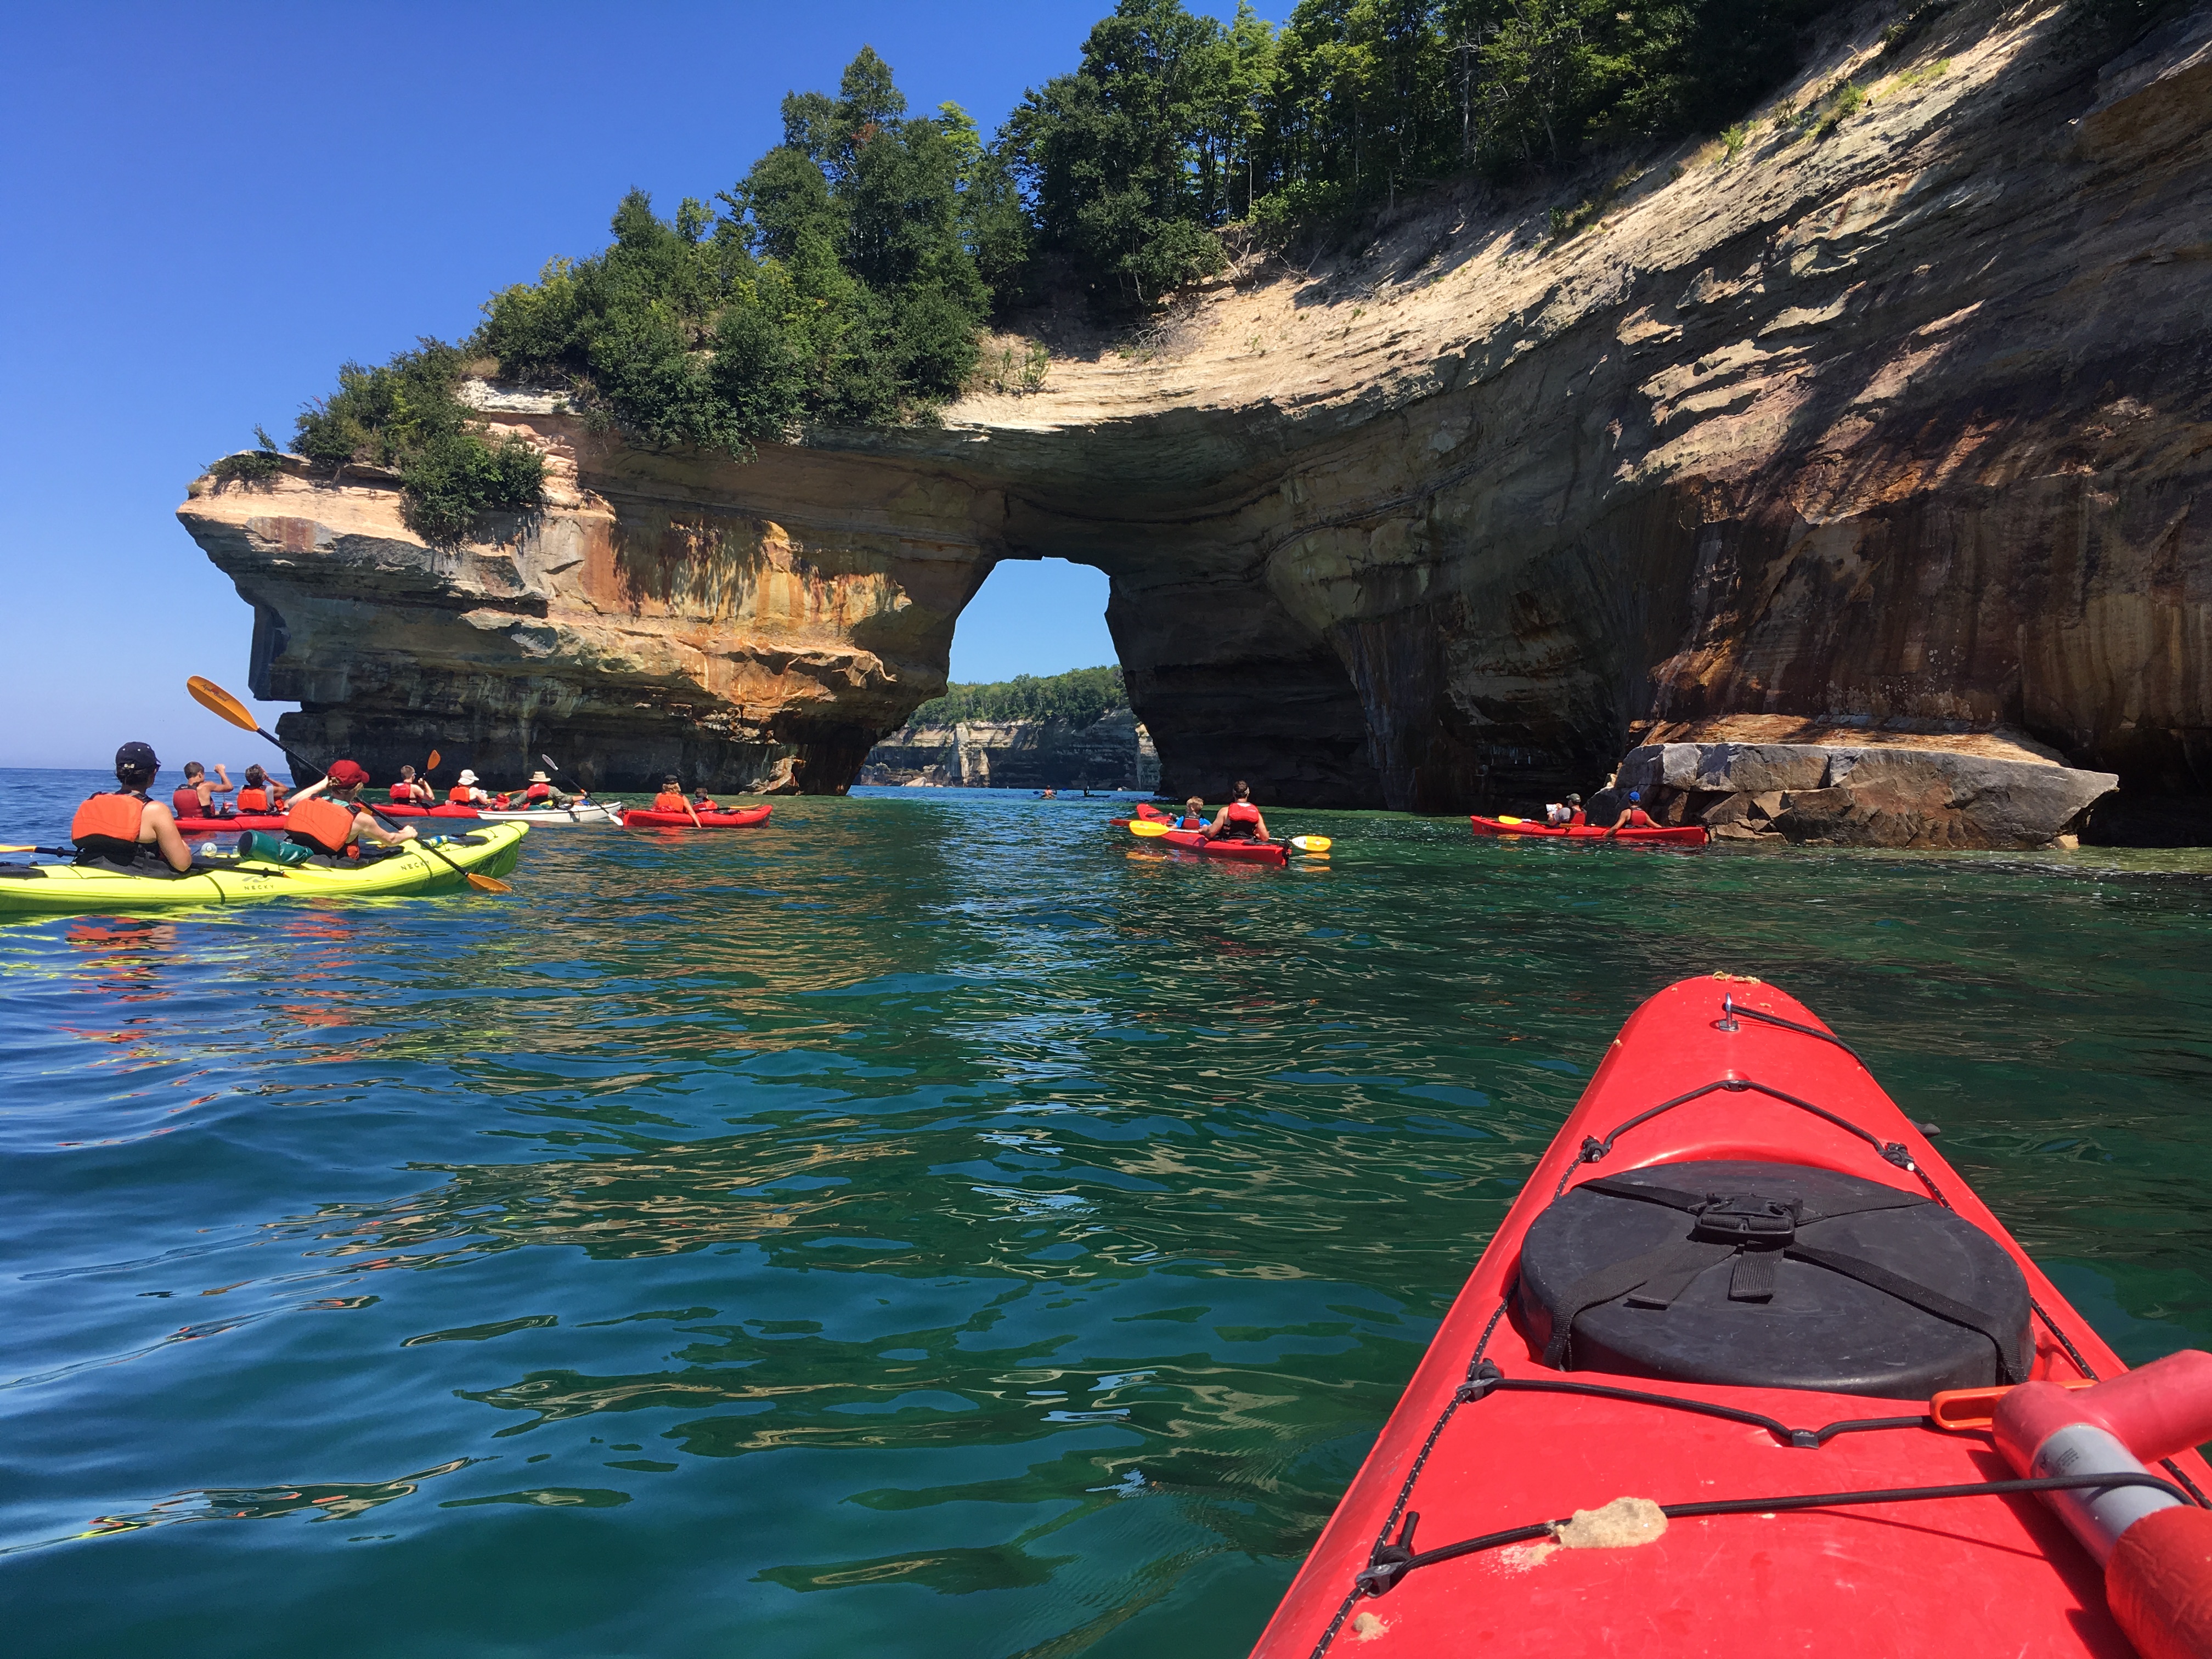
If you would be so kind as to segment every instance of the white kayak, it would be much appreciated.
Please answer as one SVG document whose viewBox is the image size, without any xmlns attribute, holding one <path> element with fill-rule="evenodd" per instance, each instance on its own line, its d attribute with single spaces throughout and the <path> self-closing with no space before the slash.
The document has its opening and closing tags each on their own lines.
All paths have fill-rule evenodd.
<svg viewBox="0 0 2212 1659">
<path fill-rule="evenodd" d="M 525 823 L 532 826 L 552 827 L 565 824 L 620 825 L 621 818 L 620 808 L 585 802 L 572 806 L 504 811 L 480 809 L 476 816 L 483 821 Z"/>
</svg>

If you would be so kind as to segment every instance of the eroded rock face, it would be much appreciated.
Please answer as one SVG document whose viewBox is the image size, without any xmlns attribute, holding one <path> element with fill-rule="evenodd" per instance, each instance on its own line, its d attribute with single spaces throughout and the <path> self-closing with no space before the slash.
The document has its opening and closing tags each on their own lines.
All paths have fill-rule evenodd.
<svg viewBox="0 0 2212 1659">
<path fill-rule="evenodd" d="M 1127 790 L 1154 787 L 1158 777 L 1158 756 L 1148 734 L 1128 708 L 1109 711 L 1085 726 L 1066 720 L 975 721 L 941 726 L 909 723 L 872 750 L 855 781 L 878 786 L 928 785 L 1027 789 Z"/>
<path fill-rule="evenodd" d="M 1668 823 L 1702 823 L 1723 839 L 1774 835 L 1802 843 L 1936 848 L 2030 849 L 2051 847 L 2078 836 L 2095 804 L 2119 787 L 2118 776 L 2025 759 L 1895 745 L 1844 747 L 1723 743 L 1676 743 L 1638 747 L 1624 758 L 1613 787 L 1591 798 L 1591 820 L 1609 823 L 1632 789 L 1653 816 Z"/>
<path fill-rule="evenodd" d="M 226 489 L 186 503 L 186 526 L 263 611 L 255 685 L 306 701 L 294 731 L 397 763 L 464 728 L 500 766 L 564 742 L 621 783 L 679 759 L 719 787 L 840 787 L 872 743 L 941 686 L 953 620 L 998 558 L 1060 555 L 1110 573 L 1109 625 L 1170 793 L 1218 796 L 1240 775 L 1267 802 L 1511 811 L 1596 783 L 1644 732 L 1741 715 L 1964 732 L 2010 726 L 2136 792 L 2201 793 L 2212 775 L 2212 12 L 2200 11 L 2114 59 L 2065 9 L 2015 11 L 1969 0 L 1888 58 L 1871 8 L 1761 115 L 1732 161 L 1717 144 L 1652 155 L 1565 240 L 1550 237 L 1542 200 L 1466 196 L 1426 204 L 1340 265 L 1224 284 L 1156 349 L 1055 363 L 1040 395 L 970 398 L 935 428 L 816 436 L 749 465 L 624 452 L 524 398 L 490 408 L 554 455 L 563 493 L 507 544 L 436 554 L 406 535 L 381 488 Z M 1781 120 L 1850 79 L 1871 100 L 1834 125 Z"/>
</svg>

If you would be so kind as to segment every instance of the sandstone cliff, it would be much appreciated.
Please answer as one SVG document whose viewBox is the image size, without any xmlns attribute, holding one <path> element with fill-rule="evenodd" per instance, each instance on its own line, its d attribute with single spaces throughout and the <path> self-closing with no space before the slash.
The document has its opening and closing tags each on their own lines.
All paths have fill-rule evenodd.
<svg viewBox="0 0 2212 1659">
<path fill-rule="evenodd" d="M 564 487 L 541 521 L 452 555 L 407 537 L 377 482 L 196 489 L 184 521 L 258 608 L 255 688 L 304 701 L 288 732 L 394 763 L 463 730 L 500 764 L 544 746 L 592 758 L 613 784 L 680 760 L 719 787 L 841 787 L 872 742 L 940 687 L 954 618 L 999 558 L 1054 555 L 1097 563 L 1113 577 L 1109 623 L 1170 791 L 1212 793 L 1243 775 L 1272 802 L 1507 808 L 1601 779 L 1652 727 L 1750 714 L 1942 732 L 2013 726 L 2141 793 L 2202 793 L 2212 756 L 2212 10 L 2197 12 L 2116 58 L 2065 9 L 1971 0 L 1884 54 L 1884 7 L 1856 12 L 1735 143 L 1623 157 L 1578 192 L 1506 198 L 1475 191 L 1416 205 L 1358 252 L 1303 274 L 1274 264 L 1219 287 L 1142 349 L 1056 360 L 1042 393 L 969 398 L 938 428 L 817 435 L 748 465 L 623 450 L 526 395 L 489 398 L 488 411 L 549 449 Z"/>
<path fill-rule="evenodd" d="M 1158 757 L 1148 733 L 1128 708 L 1109 711 L 1085 726 L 1065 720 L 963 721 L 950 726 L 909 723 L 872 749 L 855 781 L 880 786 L 927 785 L 1034 789 L 1123 790 L 1156 787 L 1159 775 Z"/>
</svg>

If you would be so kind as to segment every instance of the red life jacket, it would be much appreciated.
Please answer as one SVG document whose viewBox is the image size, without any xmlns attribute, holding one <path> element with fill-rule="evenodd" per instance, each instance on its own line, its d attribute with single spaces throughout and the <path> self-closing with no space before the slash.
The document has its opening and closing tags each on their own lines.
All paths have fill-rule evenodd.
<svg viewBox="0 0 2212 1659">
<path fill-rule="evenodd" d="M 343 853 L 350 836 L 356 813 L 353 806 L 322 797 L 313 797 L 293 804 L 288 815 L 287 830 L 290 836 L 306 841 L 330 855 Z"/>
<path fill-rule="evenodd" d="M 525 800 L 535 803 L 550 799 L 553 792 L 550 784 L 531 784 L 525 793 Z"/>
<path fill-rule="evenodd" d="M 141 832 L 143 812 L 149 800 L 142 792 L 119 791 L 94 794 L 76 810 L 70 828 L 71 839 L 81 845 L 89 839 L 100 837 L 135 845 Z"/>
<path fill-rule="evenodd" d="M 406 805 L 414 803 L 414 785 L 405 782 L 397 782 L 389 787 L 388 797 L 391 803 Z"/>
<path fill-rule="evenodd" d="M 656 795 L 651 810 L 661 812 L 685 812 L 689 805 L 686 798 L 680 793 L 664 793 Z"/>
<path fill-rule="evenodd" d="M 240 789 L 236 799 L 236 805 L 239 811 L 245 813 L 265 813 L 269 809 L 269 796 L 264 789 L 249 786 Z"/>
<path fill-rule="evenodd" d="M 1236 801 L 1227 805 L 1221 815 L 1222 827 L 1218 839 L 1248 839 L 1255 836 L 1261 818 L 1259 809 L 1249 801 Z"/>
<path fill-rule="evenodd" d="M 1582 826 L 1586 823 L 1583 808 L 1577 806 L 1571 809 L 1568 823 L 1568 827 Z"/>
<path fill-rule="evenodd" d="M 471 800 L 474 791 L 473 787 L 457 785 L 449 789 L 447 799 L 449 804 L 467 805 Z"/>
<path fill-rule="evenodd" d="M 204 812 L 197 786 L 178 787 L 173 792 L 172 808 L 173 815 L 179 817 L 198 817 Z"/>
<path fill-rule="evenodd" d="M 1653 821 L 1640 806 L 1630 806 L 1627 811 L 1627 815 L 1622 827 L 1633 828 L 1651 828 L 1657 827 Z"/>
</svg>

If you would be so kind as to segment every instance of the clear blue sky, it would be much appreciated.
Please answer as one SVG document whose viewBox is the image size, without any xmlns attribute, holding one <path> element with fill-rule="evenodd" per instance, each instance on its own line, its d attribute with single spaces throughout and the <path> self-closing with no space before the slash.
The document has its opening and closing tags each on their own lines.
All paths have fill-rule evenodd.
<svg viewBox="0 0 2212 1659">
<path fill-rule="evenodd" d="M 0 11 L 0 587 L 10 621 L 0 663 L 0 765 L 101 765 L 125 737 L 152 740 L 167 762 L 265 759 L 257 744 L 185 701 L 181 681 L 198 672 L 244 693 L 251 613 L 173 520 L 186 484 L 210 459 L 248 443 L 257 421 L 283 438 L 302 399 L 328 388 L 342 360 L 380 361 L 422 334 L 465 335 L 493 287 L 532 276 L 547 257 L 596 251 L 622 191 L 638 185 L 669 210 L 686 193 L 710 199 L 779 137 L 776 102 L 791 88 L 834 88 L 842 67 L 864 42 L 885 56 L 917 110 L 954 99 L 990 129 L 1030 85 L 1075 66 L 1083 35 L 1111 0 L 933 0 L 927 4 L 18 4 Z M 1109 662 L 1098 573 L 1050 562 L 1001 568 L 962 623 L 952 667 L 964 680 Z"/>
</svg>

